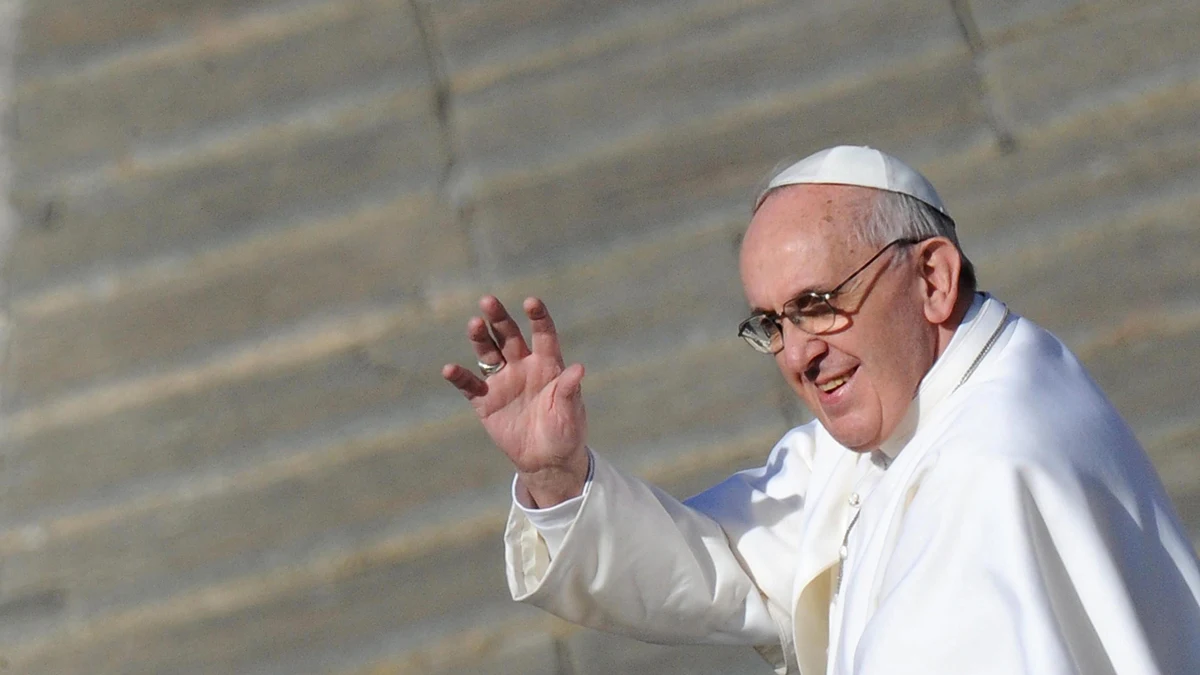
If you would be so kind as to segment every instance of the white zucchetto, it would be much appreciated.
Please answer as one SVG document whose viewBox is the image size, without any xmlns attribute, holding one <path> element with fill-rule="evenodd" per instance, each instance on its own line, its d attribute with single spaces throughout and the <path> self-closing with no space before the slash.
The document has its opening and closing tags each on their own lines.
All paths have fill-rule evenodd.
<svg viewBox="0 0 1200 675">
<path fill-rule="evenodd" d="M 835 184 L 873 188 L 907 195 L 922 201 L 946 216 L 951 217 L 930 182 L 918 171 L 894 157 L 875 149 L 862 146 L 836 146 L 815 153 L 791 165 L 774 176 L 763 191 L 758 195 L 754 207 L 755 212 L 771 191 L 782 186 L 801 184 Z"/>
</svg>

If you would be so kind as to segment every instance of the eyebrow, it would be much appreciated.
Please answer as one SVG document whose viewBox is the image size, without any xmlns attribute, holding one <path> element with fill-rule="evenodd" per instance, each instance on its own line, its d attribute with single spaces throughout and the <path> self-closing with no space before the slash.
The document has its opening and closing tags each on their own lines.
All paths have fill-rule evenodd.
<svg viewBox="0 0 1200 675">
<path fill-rule="evenodd" d="M 773 310 L 762 309 L 763 307 L 750 306 L 750 316 L 758 315 L 769 316 L 779 318 L 780 313 Z M 820 291 L 801 291 L 787 298 L 787 303 L 791 303 L 791 301 L 810 293 L 820 293 Z"/>
<path fill-rule="evenodd" d="M 788 296 L 786 303 L 801 297 L 815 294 L 818 295 L 828 292 L 827 290 L 819 290 L 819 287 L 815 287 L 809 286 Z M 752 306 L 751 309 L 752 315 L 762 314 L 762 315 L 778 317 L 780 315 L 773 310 Z"/>
</svg>

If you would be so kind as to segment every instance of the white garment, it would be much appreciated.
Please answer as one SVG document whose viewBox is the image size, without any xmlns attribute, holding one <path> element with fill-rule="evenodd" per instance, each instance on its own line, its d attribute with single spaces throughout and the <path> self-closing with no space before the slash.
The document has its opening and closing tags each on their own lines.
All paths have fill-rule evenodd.
<svg viewBox="0 0 1200 675">
<path fill-rule="evenodd" d="M 1200 572 L 1195 555 L 1143 450 L 1074 357 L 1052 336 L 989 297 L 966 322 L 925 378 L 901 427 L 880 449 L 893 460 L 886 471 L 871 471 L 870 458 L 841 448 L 817 422 L 792 430 L 776 445 L 764 467 L 737 474 L 684 504 L 593 455 L 593 477 L 554 556 L 521 508 L 514 505 L 505 538 L 511 594 L 577 623 L 656 642 L 752 643 L 782 673 L 818 674 L 993 673 L 1200 673 Z M 868 494 L 862 480 L 877 481 Z M 844 540 L 848 558 L 839 565 Z"/>
</svg>

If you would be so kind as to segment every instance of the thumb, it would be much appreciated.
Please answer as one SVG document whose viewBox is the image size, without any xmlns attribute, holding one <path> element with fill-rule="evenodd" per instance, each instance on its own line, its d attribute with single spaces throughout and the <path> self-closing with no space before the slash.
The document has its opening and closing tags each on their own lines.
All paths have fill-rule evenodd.
<svg viewBox="0 0 1200 675">
<path fill-rule="evenodd" d="M 577 401 L 581 394 L 581 383 L 586 371 L 582 365 L 577 363 L 571 365 L 558 376 L 558 385 L 555 391 L 555 398 L 564 403 Z"/>
</svg>

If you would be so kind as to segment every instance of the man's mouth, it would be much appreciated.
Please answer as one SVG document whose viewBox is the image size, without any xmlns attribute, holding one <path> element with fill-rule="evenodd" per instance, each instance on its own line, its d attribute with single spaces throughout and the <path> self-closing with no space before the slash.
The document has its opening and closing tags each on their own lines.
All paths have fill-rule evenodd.
<svg viewBox="0 0 1200 675">
<path fill-rule="evenodd" d="M 818 387 L 822 392 L 829 393 L 841 386 L 848 380 L 848 376 L 843 376 L 818 385 Z"/>
<path fill-rule="evenodd" d="M 824 382 L 814 383 L 821 392 L 826 394 L 831 393 L 845 384 L 853 375 L 856 370 L 856 368 L 844 374 L 836 377 L 835 377 Z"/>
</svg>

